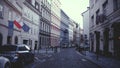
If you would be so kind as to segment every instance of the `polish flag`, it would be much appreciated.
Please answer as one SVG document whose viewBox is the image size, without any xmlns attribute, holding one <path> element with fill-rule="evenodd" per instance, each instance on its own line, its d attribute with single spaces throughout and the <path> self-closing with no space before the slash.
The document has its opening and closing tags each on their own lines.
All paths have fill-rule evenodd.
<svg viewBox="0 0 120 68">
<path fill-rule="evenodd" d="M 14 21 L 14 25 L 15 24 L 17 28 L 21 29 L 22 27 L 19 22 L 18 23 L 15 19 Z"/>
</svg>

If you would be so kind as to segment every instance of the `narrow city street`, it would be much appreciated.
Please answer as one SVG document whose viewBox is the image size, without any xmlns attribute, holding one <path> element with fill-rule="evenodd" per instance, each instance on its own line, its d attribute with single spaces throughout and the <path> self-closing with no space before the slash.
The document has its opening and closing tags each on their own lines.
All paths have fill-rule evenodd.
<svg viewBox="0 0 120 68">
<path fill-rule="evenodd" d="M 99 66 L 86 59 L 79 54 L 74 48 L 67 48 L 63 49 L 60 49 L 62 50 L 58 53 L 46 54 L 40 55 L 36 57 L 35 56 L 35 60 L 34 63 L 29 64 L 24 67 L 27 68 L 101 68 Z"/>
</svg>

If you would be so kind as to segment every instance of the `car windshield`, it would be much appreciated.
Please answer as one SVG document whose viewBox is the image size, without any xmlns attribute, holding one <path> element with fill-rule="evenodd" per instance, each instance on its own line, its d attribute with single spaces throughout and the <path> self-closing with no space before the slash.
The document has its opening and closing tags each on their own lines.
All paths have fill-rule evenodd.
<svg viewBox="0 0 120 68">
<path fill-rule="evenodd" d="M 0 51 L 16 51 L 17 47 L 18 46 L 0 46 Z"/>
<path fill-rule="evenodd" d="M 28 50 L 24 45 L 23 47 L 19 47 L 18 51 L 19 50 L 20 51 L 24 51 Z"/>
</svg>

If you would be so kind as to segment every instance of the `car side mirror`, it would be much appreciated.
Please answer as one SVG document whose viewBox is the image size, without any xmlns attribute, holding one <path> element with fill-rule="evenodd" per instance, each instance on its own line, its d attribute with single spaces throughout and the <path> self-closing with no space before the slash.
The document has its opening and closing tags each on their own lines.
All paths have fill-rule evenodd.
<svg viewBox="0 0 120 68">
<path fill-rule="evenodd" d="M 31 49 L 28 51 L 31 52 L 33 50 Z"/>
</svg>

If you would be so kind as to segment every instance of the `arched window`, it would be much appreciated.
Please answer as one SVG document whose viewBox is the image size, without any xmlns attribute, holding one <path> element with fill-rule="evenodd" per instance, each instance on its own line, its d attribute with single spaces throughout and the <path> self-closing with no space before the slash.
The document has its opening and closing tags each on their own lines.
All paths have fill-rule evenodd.
<svg viewBox="0 0 120 68">
<path fill-rule="evenodd" d="M 15 36 L 15 44 L 18 44 L 18 38 L 19 37 Z"/>
<path fill-rule="evenodd" d="M 3 37 L 1 33 L 0 34 L 0 47 L 2 44 Z"/>
</svg>

